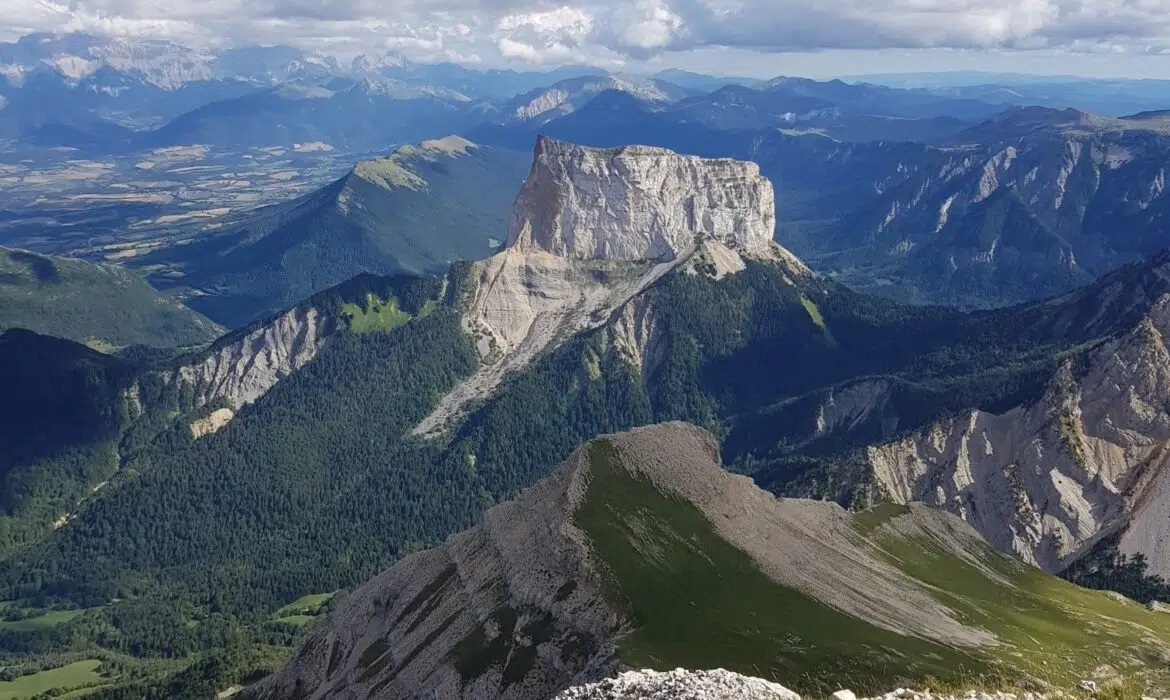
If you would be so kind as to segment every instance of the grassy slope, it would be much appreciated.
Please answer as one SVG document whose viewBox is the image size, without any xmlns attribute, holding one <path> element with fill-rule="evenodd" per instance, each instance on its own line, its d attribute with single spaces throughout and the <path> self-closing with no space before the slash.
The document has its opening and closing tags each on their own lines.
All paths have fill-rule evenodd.
<svg viewBox="0 0 1170 700">
<path fill-rule="evenodd" d="M 276 622 L 301 627 L 317 621 L 322 609 L 337 592 L 330 593 L 308 594 L 291 603 L 280 608 L 274 613 L 273 618 Z"/>
<path fill-rule="evenodd" d="M 383 331 L 389 331 L 403 325 L 416 317 L 421 318 L 433 312 L 437 305 L 433 301 L 429 301 L 418 311 L 417 316 L 401 309 L 399 302 L 396 298 L 383 299 L 372 293 L 368 293 L 364 304 L 355 302 L 344 303 L 341 307 L 341 314 L 346 319 L 349 330 L 353 333 L 360 334 Z"/>
<path fill-rule="evenodd" d="M 586 500 L 576 515 L 576 522 L 588 535 L 596 552 L 611 570 L 613 602 L 638 622 L 638 628 L 623 641 L 618 651 L 623 661 L 636 667 L 726 668 L 779 681 L 802 692 L 834 690 L 842 685 L 859 690 L 886 690 L 905 678 L 932 676 L 947 677 L 986 669 L 974 656 L 923 640 L 910 639 L 853 619 L 799 592 L 773 583 L 744 553 L 720 538 L 696 507 L 663 495 L 646 478 L 633 476 L 617 463 L 613 449 L 602 440 L 592 446 L 592 475 Z"/>
<path fill-rule="evenodd" d="M 173 346 L 199 344 L 213 340 L 222 330 L 206 318 L 157 292 L 138 276 L 121 268 L 65 258 L 44 256 L 0 247 L 0 329 L 21 327 L 102 347 L 142 344 L 158 346 Z"/>
<path fill-rule="evenodd" d="M 662 494 L 646 479 L 624 470 L 605 441 L 593 446 L 591 477 L 586 499 L 575 518 L 609 569 L 612 602 L 628 613 L 637 626 L 618 646 L 621 660 L 637 667 L 727 668 L 780 681 L 804 693 L 826 693 L 843 686 L 863 691 L 887 690 L 903 683 L 941 687 L 960 685 L 1017 685 L 1035 679 L 1069 689 L 1106 660 L 1152 688 L 1167 688 L 1164 655 L 1170 640 L 1170 616 L 1073 586 L 987 550 L 978 554 L 984 565 L 1003 580 L 946 553 L 939 543 L 898 537 L 882 525 L 905 512 L 895 508 L 858 515 L 856 524 L 894 564 L 924 583 L 966 623 L 996 632 L 1003 644 L 979 649 L 961 650 L 883 630 L 850 617 L 768 579 L 743 552 L 719 538 L 706 518 L 693 506 Z"/>
<path fill-rule="evenodd" d="M 277 618 L 297 614 L 316 614 L 337 592 L 330 593 L 310 594 L 303 596 L 297 600 L 277 610 L 275 615 Z"/>
<path fill-rule="evenodd" d="M 86 686 L 99 685 L 104 678 L 97 671 L 101 665 L 101 661 L 92 659 L 77 662 L 61 667 L 21 677 L 11 681 L 0 682 L 0 700 L 17 700 L 35 697 L 52 690 L 71 690 Z"/>
<path fill-rule="evenodd" d="M 86 610 L 52 610 L 39 615 L 20 620 L 9 621 L 0 619 L 0 630 L 8 630 L 18 632 L 29 632 L 53 627 L 69 621 L 82 614 Z"/>
<path fill-rule="evenodd" d="M 1006 557 L 987 546 L 983 551 L 971 552 L 995 577 L 945 552 L 938 542 L 927 538 L 904 539 L 891 535 L 889 530 L 877 530 L 873 539 L 889 560 L 910 575 L 932 587 L 938 600 L 957 612 L 961 621 L 993 631 L 1004 644 L 987 652 L 990 658 L 1027 676 L 1062 687 L 1073 687 L 1079 679 L 1089 678 L 1100 663 L 1107 663 L 1164 694 L 1170 687 L 1170 670 L 1166 663 L 1170 638 L 1170 614 L 1147 610 L 1144 606 L 1101 592 L 1081 588 Z"/>
</svg>

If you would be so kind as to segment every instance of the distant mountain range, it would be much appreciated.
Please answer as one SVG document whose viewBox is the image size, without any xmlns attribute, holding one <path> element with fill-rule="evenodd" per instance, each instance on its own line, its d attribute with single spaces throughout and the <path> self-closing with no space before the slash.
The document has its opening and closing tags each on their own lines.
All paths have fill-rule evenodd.
<svg viewBox="0 0 1170 700">
<path fill-rule="evenodd" d="M 478 70 L 447 63 L 421 65 L 392 52 L 360 55 L 347 62 L 285 46 L 231 48 L 219 51 L 194 49 L 169 42 L 107 39 L 80 34 L 52 35 L 36 34 L 0 46 L 0 140 L 16 146 L 63 146 L 109 152 L 202 142 L 227 148 L 280 146 L 321 141 L 340 149 L 382 148 L 469 130 L 488 122 L 529 122 L 537 124 L 572 112 L 605 90 L 620 90 L 659 108 L 675 110 L 679 119 L 723 129 L 787 128 L 820 131 L 844 140 L 933 140 L 1011 106 L 1034 105 L 1077 108 L 1114 116 L 1165 107 L 1170 91 L 1159 81 L 1072 81 L 953 84 L 944 80 L 919 87 L 911 77 L 876 76 L 899 86 L 783 78 L 768 81 L 710 76 L 678 70 L 663 71 L 651 77 L 607 73 L 597 68 L 569 66 L 550 71 Z"/>
<path fill-rule="evenodd" d="M 334 136 L 348 132 L 350 142 L 361 141 L 360 121 L 374 122 L 393 109 L 390 102 L 427 101 L 465 103 L 471 100 L 500 100 L 567 78 L 604 73 L 598 69 L 569 67 L 549 72 L 478 71 L 451 64 L 414 64 L 395 54 L 363 55 L 344 66 L 333 57 L 302 52 L 290 47 L 236 47 L 214 52 L 163 41 L 109 39 L 80 34 L 33 34 L 12 43 L 0 43 L 0 140 L 72 146 L 107 144 L 107 148 L 125 148 L 197 137 L 214 142 L 216 128 L 227 134 L 244 123 L 236 116 L 265 121 L 281 111 L 296 140 L 311 140 L 312 134 L 296 132 L 299 126 Z M 440 135 L 439 131 L 411 135 L 398 133 L 393 118 L 379 132 L 375 147 Z M 141 142 L 133 132 L 156 129 L 190 112 L 194 112 L 162 132 Z M 409 113 L 420 121 L 442 120 L 438 112 L 415 109 Z M 241 136 L 235 142 L 274 146 L 286 142 Z M 221 114 L 222 126 L 199 127 L 212 114 Z M 319 103 L 334 95 L 338 97 L 326 108 Z M 301 102 L 311 96 L 315 101 L 311 107 Z"/>
<path fill-rule="evenodd" d="M 1032 105 L 1060 108 L 1070 107 L 1111 116 L 1122 116 L 1165 108 L 1170 102 L 1170 80 L 1127 78 L 1098 78 L 990 73 L 968 71 L 957 72 L 860 75 L 845 79 L 851 82 L 867 82 L 901 88 L 928 90 L 940 94 L 994 102 L 999 104 Z"/>
</svg>

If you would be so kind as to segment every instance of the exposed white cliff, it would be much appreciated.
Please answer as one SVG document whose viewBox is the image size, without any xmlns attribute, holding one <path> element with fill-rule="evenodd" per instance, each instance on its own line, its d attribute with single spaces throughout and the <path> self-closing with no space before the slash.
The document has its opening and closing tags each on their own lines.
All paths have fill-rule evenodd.
<svg viewBox="0 0 1170 700">
<path fill-rule="evenodd" d="M 698 241 L 708 238 L 719 241 L 732 250 L 751 252 L 769 248 L 775 229 L 773 188 L 756 164 L 728 159 L 709 159 L 680 155 L 664 149 L 636 146 L 608 149 L 595 149 L 541 137 L 538 141 L 532 171 L 521 189 L 514 206 L 508 244 L 524 250 L 540 250 L 567 258 L 639 261 L 668 261 L 692 250 Z"/>
<path fill-rule="evenodd" d="M 875 414 L 880 415 L 890 396 L 891 386 L 889 380 L 864 380 L 839 388 L 830 389 L 815 409 L 815 423 L 813 436 L 819 438 L 841 431 L 850 431 L 870 420 Z M 897 418 L 893 416 L 884 420 L 883 433 L 891 433 L 897 427 Z"/>
<path fill-rule="evenodd" d="M 464 320 L 466 331 L 475 337 L 482 365 L 474 376 L 457 386 L 413 432 L 418 435 L 434 435 L 459 418 L 468 403 L 489 396 L 508 374 L 523 367 L 547 347 L 578 332 L 604 324 L 649 285 L 699 251 L 713 263 L 717 277 L 744 269 L 744 257 L 781 259 L 800 272 L 807 269 L 772 241 L 775 223 L 773 188 L 754 163 L 684 156 L 662 149 L 635 146 L 615 149 L 588 148 L 541 137 L 536 146 L 533 166 L 515 201 L 507 250 L 475 265 L 472 271 L 474 293 Z"/>
<path fill-rule="evenodd" d="M 163 374 L 165 381 L 179 383 L 185 391 L 191 392 L 191 409 L 218 403 L 227 403 L 227 413 L 218 411 L 190 426 L 195 438 L 214 432 L 223 426 L 239 408 L 257 400 L 280 381 L 315 358 L 335 328 L 333 320 L 326 318 L 316 307 L 299 307 L 288 311 L 264 324 L 222 340 L 196 360 Z"/>
<path fill-rule="evenodd" d="M 1151 574 L 1170 575 L 1170 526 L 1165 515 L 1170 505 L 1170 472 L 1167 468 L 1167 448 L 1170 444 L 1170 356 L 1166 343 L 1170 329 L 1170 298 L 1160 299 L 1136 328 L 1089 351 L 1083 358 L 1065 360 L 1041 399 L 998 415 L 975 410 L 936 424 L 906 439 L 868 449 L 868 459 L 877 481 L 889 497 L 898 502 L 922 501 L 955 513 L 975 526 L 994 546 L 1050 571 L 1057 570 L 1106 534 L 1121 530 L 1123 552 L 1142 552 L 1149 558 Z"/>
</svg>

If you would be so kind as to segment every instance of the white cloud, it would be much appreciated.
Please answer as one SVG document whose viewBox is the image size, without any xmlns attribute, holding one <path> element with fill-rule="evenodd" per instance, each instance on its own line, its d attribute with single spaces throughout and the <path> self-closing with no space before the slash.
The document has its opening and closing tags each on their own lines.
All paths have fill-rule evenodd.
<svg viewBox="0 0 1170 700">
<path fill-rule="evenodd" d="M 536 48 L 529 44 L 512 40 L 508 38 L 501 38 L 498 42 L 497 46 L 499 52 L 502 57 L 510 59 L 519 59 L 527 62 L 536 63 L 540 61 L 540 55 Z"/>
<path fill-rule="evenodd" d="M 682 18 L 671 9 L 665 0 L 638 0 L 629 10 L 619 11 L 611 21 L 617 32 L 617 42 L 619 47 L 638 53 L 651 53 L 670 46 L 680 34 L 684 24 Z"/>
<path fill-rule="evenodd" d="M 612 62 L 628 57 L 642 59 L 671 52 L 719 46 L 777 52 L 831 49 L 934 48 L 1068 51 L 1159 55 L 1170 50 L 1170 0 L 581 0 L 577 3 L 553 0 L 0 0 L 0 33 L 12 37 L 31 31 L 79 31 L 110 35 L 159 37 L 206 44 L 285 43 L 328 51 L 360 51 L 392 45 L 414 57 L 475 56 L 492 63 L 504 59 L 536 63 L 572 61 Z"/>
</svg>

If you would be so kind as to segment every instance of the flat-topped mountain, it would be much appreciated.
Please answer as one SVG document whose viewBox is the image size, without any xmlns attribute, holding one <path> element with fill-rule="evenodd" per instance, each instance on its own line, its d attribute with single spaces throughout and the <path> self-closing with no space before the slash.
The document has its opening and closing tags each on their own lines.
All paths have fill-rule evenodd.
<svg viewBox="0 0 1170 700">
<path fill-rule="evenodd" d="M 508 374 L 523 368 L 550 345 L 608 321 L 623 306 L 676 266 L 701 265 L 717 276 L 743 271 L 747 259 L 782 260 L 793 275 L 807 274 L 807 268 L 772 241 L 775 222 L 773 189 L 755 164 L 727 159 L 704 159 L 651 147 L 589 148 L 541 137 L 537 140 L 532 168 L 513 205 L 508 249 L 471 267 L 470 305 L 463 323 L 475 336 L 480 361 L 478 371 L 443 398 L 433 412 L 415 428 L 415 434 L 433 436 L 461 417 L 466 406 L 492 394 Z"/>
<path fill-rule="evenodd" d="M 746 252 L 769 248 L 775 228 L 774 194 L 771 183 L 761 175 L 757 164 L 729 159 L 705 159 L 641 145 L 599 150 L 542 137 L 538 138 L 532 169 L 515 202 L 510 225 L 509 245 L 544 251 L 563 257 L 605 260 L 664 261 L 678 258 L 707 238 Z"/>
</svg>

